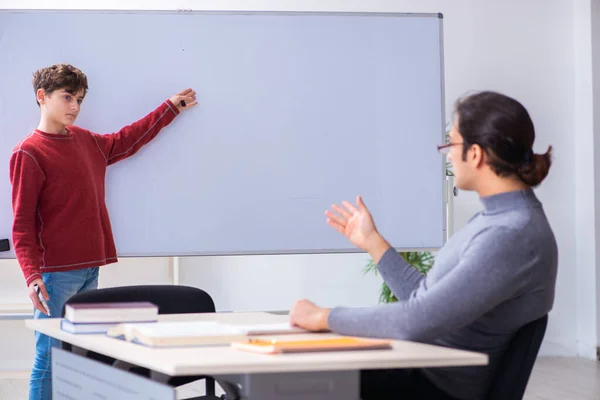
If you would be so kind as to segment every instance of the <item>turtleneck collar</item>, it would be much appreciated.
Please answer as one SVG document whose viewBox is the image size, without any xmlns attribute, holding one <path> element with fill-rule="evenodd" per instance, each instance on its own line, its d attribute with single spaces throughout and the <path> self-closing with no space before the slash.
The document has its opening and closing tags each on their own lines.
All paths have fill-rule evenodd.
<svg viewBox="0 0 600 400">
<path fill-rule="evenodd" d="M 484 207 L 485 213 L 494 213 L 516 208 L 525 207 L 535 207 L 541 204 L 531 188 L 528 189 L 506 192 L 494 195 L 481 197 L 480 199 Z"/>
</svg>

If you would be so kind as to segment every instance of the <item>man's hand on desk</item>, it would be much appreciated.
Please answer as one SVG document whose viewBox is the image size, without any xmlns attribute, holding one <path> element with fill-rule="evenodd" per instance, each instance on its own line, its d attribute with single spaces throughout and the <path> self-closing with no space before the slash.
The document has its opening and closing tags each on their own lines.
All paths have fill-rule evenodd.
<svg viewBox="0 0 600 400">
<path fill-rule="evenodd" d="M 309 301 L 304 299 L 305 300 L 300 300 L 295 303 L 289 315 L 291 324 L 298 327 L 312 331 L 329 331 L 328 318 L 331 309 L 322 308 Z"/>
</svg>

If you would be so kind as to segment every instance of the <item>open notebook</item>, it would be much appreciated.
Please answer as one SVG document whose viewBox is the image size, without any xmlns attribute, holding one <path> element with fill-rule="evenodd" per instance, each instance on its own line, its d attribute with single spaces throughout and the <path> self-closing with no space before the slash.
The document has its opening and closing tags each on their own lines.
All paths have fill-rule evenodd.
<svg viewBox="0 0 600 400">
<path fill-rule="evenodd" d="M 108 330 L 107 335 L 120 338 L 152 347 L 168 347 L 227 344 L 246 339 L 250 336 L 283 334 L 302 333 L 307 331 L 300 328 L 290 326 L 289 323 L 248 324 L 244 325 L 223 323 L 211 321 L 186 321 L 184 322 L 124 323 L 116 326 Z"/>
</svg>

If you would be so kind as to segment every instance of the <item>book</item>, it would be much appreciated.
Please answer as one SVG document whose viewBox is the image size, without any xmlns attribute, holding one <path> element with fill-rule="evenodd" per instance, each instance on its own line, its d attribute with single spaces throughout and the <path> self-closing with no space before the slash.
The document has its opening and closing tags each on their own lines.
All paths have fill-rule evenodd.
<svg viewBox="0 0 600 400">
<path fill-rule="evenodd" d="M 119 323 L 73 323 L 65 319 L 61 319 L 61 330 L 65 331 L 69 333 L 78 334 L 104 334 L 111 328 L 117 325 Z"/>
<path fill-rule="evenodd" d="M 106 334 L 108 330 L 115 327 L 119 325 L 119 323 L 73 323 L 65 319 L 61 319 L 61 330 L 69 333 L 76 334 Z M 141 324 L 144 322 L 137 322 Z M 153 321 L 146 323 L 152 323 Z"/>
<path fill-rule="evenodd" d="M 136 323 L 129 323 L 119 324 L 106 332 L 108 336 L 118 338 L 152 347 L 167 347 L 213 345 L 228 345 L 235 341 L 243 340 L 252 335 L 286 334 L 307 332 L 301 328 L 291 327 L 288 323 L 264 324 L 230 324 L 213 321 L 183 321 L 181 322 L 161 322 L 140 324 Z"/>
<path fill-rule="evenodd" d="M 392 345 L 390 340 L 367 339 L 352 337 L 337 337 L 333 338 L 314 339 L 296 340 L 274 340 L 256 339 L 252 338 L 245 340 L 232 342 L 231 346 L 236 349 L 255 353 L 270 354 L 296 353 L 315 352 L 344 351 L 391 349 Z"/>
<path fill-rule="evenodd" d="M 65 308 L 65 319 L 72 323 L 111 323 L 134 322 L 142 322 L 157 321 L 158 317 L 158 307 L 150 302 L 114 302 L 110 303 L 89 303 L 67 304 Z"/>
</svg>

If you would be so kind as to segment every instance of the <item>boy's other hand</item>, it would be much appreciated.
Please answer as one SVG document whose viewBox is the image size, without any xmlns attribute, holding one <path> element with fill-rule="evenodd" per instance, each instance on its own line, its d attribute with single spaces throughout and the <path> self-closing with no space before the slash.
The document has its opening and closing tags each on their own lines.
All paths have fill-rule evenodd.
<svg viewBox="0 0 600 400">
<path fill-rule="evenodd" d="M 44 299 L 47 301 L 49 300 L 49 296 L 46 290 L 44 282 L 41 278 L 38 278 L 32 281 L 31 281 L 28 287 L 29 291 L 29 296 L 35 308 L 41 312 L 46 315 L 48 314 L 46 310 L 40 301 L 34 287 L 35 284 L 37 284 Z"/>
<path fill-rule="evenodd" d="M 181 112 L 185 110 L 189 109 L 197 105 L 198 103 L 196 100 L 196 92 L 189 88 L 188 88 L 172 96 L 170 100 L 177 108 Z M 181 103 L 182 99 L 185 103 L 185 107 Z"/>
</svg>

